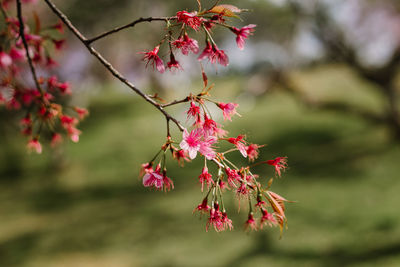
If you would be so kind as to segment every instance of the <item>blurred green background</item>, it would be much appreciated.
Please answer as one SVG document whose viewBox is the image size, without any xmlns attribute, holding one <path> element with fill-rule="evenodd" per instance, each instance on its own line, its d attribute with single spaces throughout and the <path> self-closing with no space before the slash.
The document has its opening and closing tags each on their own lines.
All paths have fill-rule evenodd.
<svg viewBox="0 0 400 267">
<path fill-rule="evenodd" d="M 243 230 L 246 212 L 238 213 L 234 197 L 225 196 L 235 229 L 224 233 L 205 232 L 205 219 L 191 213 L 202 199 L 197 177 L 200 173 L 202 161 L 196 160 L 182 168 L 170 160 L 168 172 L 175 183 L 175 189 L 169 193 L 153 192 L 144 188 L 138 175 L 140 164 L 150 160 L 165 139 L 164 120 L 156 110 L 105 75 L 102 68 L 85 57 L 88 62 L 76 62 L 83 70 L 72 72 L 68 58 L 78 58 L 86 52 L 71 36 L 67 55 L 60 55 L 61 75 L 72 82 L 76 91 L 73 102 L 88 105 L 90 116 L 79 126 L 83 133 L 78 144 L 67 143 L 55 150 L 45 147 L 43 155 L 26 154 L 23 138 L 17 135 L 18 127 L 10 122 L 10 115 L 3 109 L 0 113 L 0 266 L 400 266 L 400 194 L 400 146 L 396 134 L 396 124 L 391 112 L 400 106 L 397 98 L 387 98 L 388 86 L 398 93 L 397 64 L 386 66 L 396 59 L 398 46 L 385 39 L 372 52 L 369 62 L 360 42 L 353 43 L 334 38 L 332 42 L 337 42 L 338 50 L 318 39 L 321 14 L 325 14 L 320 30 L 331 33 L 334 29 L 351 39 L 351 28 L 343 26 L 335 16 L 346 12 L 331 3 L 346 5 L 346 1 L 232 1 L 239 7 L 253 9 L 252 13 L 243 15 L 245 22 L 233 21 L 239 25 L 258 24 L 255 36 L 248 43 L 248 50 L 236 54 L 232 36 L 217 31 L 221 45 L 231 57 L 229 71 L 211 69 L 210 81 L 217 83 L 212 96 L 222 101 L 238 101 L 241 115 L 225 127 L 233 136 L 244 132 L 251 142 L 268 145 L 262 149 L 261 159 L 268 159 L 278 156 L 289 156 L 289 167 L 282 178 L 275 181 L 272 190 L 296 202 L 287 205 L 288 228 L 280 240 L 278 228 L 248 233 Z M 200 88 L 199 74 L 189 68 L 188 74 L 163 77 L 151 72 L 144 72 L 138 52 L 157 43 L 159 25 L 143 24 L 135 31 L 131 30 L 100 42 L 97 46 L 135 82 L 170 99 L 181 97 Z M 195 3 L 184 1 L 120 1 L 66 1 L 56 1 L 85 33 L 99 32 L 141 16 L 173 14 L 179 9 L 196 7 Z M 363 17 L 385 9 L 392 16 L 400 16 L 397 1 L 350 1 Z M 389 84 L 363 76 L 358 65 L 375 73 L 386 67 L 384 76 L 393 73 Z M 390 17 L 391 35 L 400 34 L 400 22 Z M 184 120 L 185 106 L 171 108 L 172 113 Z M 311 36 L 299 40 L 304 24 L 310 25 Z M 273 170 L 265 166 L 257 169 L 262 177 L 271 176 Z M 377 58 L 376 53 L 387 54 L 385 60 Z M 360 53 L 350 60 L 349 51 Z M 360 28 L 358 33 L 374 37 Z M 46 19 L 55 20 L 48 12 Z M 251 58 L 246 63 L 242 57 Z M 147 80 L 140 75 L 150 76 Z"/>
</svg>

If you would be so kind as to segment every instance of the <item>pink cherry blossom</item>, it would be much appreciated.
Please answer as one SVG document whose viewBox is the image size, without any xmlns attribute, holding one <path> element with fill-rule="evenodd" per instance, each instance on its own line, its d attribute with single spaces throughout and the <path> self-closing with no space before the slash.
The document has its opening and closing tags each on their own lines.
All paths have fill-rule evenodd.
<svg viewBox="0 0 400 267">
<path fill-rule="evenodd" d="M 265 209 L 262 209 L 262 216 L 260 222 L 260 228 L 263 228 L 264 225 L 267 225 L 271 227 L 276 226 L 278 223 L 276 219 L 275 218 L 272 213 L 267 213 L 269 212 Z"/>
<path fill-rule="evenodd" d="M 213 136 L 209 136 L 204 139 L 204 140 L 200 142 L 200 146 L 199 151 L 207 160 L 211 160 L 215 158 L 216 153 L 212 147 L 212 145 L 216 143 L 217 142 L 217 138 Z M 199 130 L 202 132 L 200 128 Z"/>
<path fill-rule="evenodd" d="M 154 68 L 155 66 L 160 73 L 164 73 L 165 71 L 164 63 L 163 62 L 158 55 L 159 49 L 160 46 L 156 46 L 153 50 L 145 52 L 141 52 L 143 55 L 144 53 L 143 62 L 144 60 L 146 62 L 146 66 L 147 68 L 148 64 L 152 65 L 154 70 Z"/>
<path fill-rule="evenodd" d="M 233 26 L 231 29 L 236 35 L 236 43 L 240 50 L 242 50 L 244 49 L 245 39 L 254 32 L 254 28 L 257 26 L 253 24 L 251 24 L 239 29 Z"/>
<path fill-rule="evenodd" d="M 194 118 L 195 118 L 197 122 L 200 118 L 200 107 L 198 106 L 192 101 L 191 103 L 190 101 L 190 106 L 187 112 L 187 119 Z"/>
<path fill-rule="evenodd" d="M 210 185 L 213 184 L 214 184 L 214 182 L 212 178 L 212 176 L 208 171 L 208 169 L 206 165 L 205 167 L 203 167 L 201 175 L 199 176 L 199 180 L 201 184 L 201 190 L 203 193 L 203 188 L 205 183 L 207 185 L 207 189 L 209 189 Z"/>
<path fill-rule="evenodd" d="M 184 55 L 188 55 L 190 51 L 195 54 L 196 54 L 199 52 L 199 48 L 197 40 L 191 39 L 185 32 L 185 34 L 176 40 L 172 43 L 176 48 L 181 49 L 182 54 Z"/>
<path fill-rule="evenodd" d="M 247 149 L 245 144 L 244 137 L 243 135 L 239 135 L 235 138 L 228 138 L 228 142 L 229 142 L 235 145 L 236 147 L 240 152 L 243 156 L 243 157 L 247 157 Z"/>
<path fill-rule="evenodd" d="M 280 177 L 281 175 L 281 170 L 285 170 L 287 167 L 287 157 L 276 157 L 275 159 L 266 161 L 266 163 L 270 165 L 275 167 L 276 174 Z"/>
<path fill-rule="evenodd" d="M 249 213 L 248 218 L 248 219 L 245 224 L 245 226 L 246 230 L 250 229 L 253 230 L 257 230 L 257 226 L 252 213 Z"/>
<path fill-rule="evenodd" d="M 194 12 L 190 13 L 186 11 L 180 11 L 176 13 L 177 19 L 177 21 L 182 23 L 192 28 L 197 31 L 201 25 L 202 20 L 201 18 L 197 16 L 197 12 Z"/>
<path fill-rule="evenodd" d="M 8 67 L 12 64 L 12 60 L 11 56 L 4 52 L 0 52 L 0 68 L 4 68 Z"/>
<path fill-rule="evenodd" d="M 78 115 L 81 120 L 85 118 L 89 113 L 87 109 L 84 108 L 74 107 L 75 113 L 76 111 Z"/>
<path fill-rule="evenodd" d="M 199 62 L 200 61 L 206 58 L 213 64 L 218 62 L 220 64 L 224 66 L 227 66 L 229 63 L 229 59 L 227 55 L 225 54 L 224 50 L 219 50 L 216 44 L 213 45 L 209 42 L 208 41 L 205 48 L 198 58 Z"/>
<path fill-rule="evenodd" d="M 29 152 L 35 151 L 37 154 L 41 154 L 42 152 L 42 147 L 40 143 L 37 138 L 33 138 L 30 140 L 29 141 L 27 145 L 27 148 Z"/>
<path fill-rule="evenodd" d="M 173 54 L 171 53 L 170 57 L 170 61 L 167 64 L 167 68 L 171 70 L 172 71 L 173 69 L 177 70 L 181 70 L 183 69 L 179 63 L 175 58 Z"/>
<path fill-rule="evenodd" d="M 199 211 L 201 213 L 206 213 L 210 210 L 210 206 L 208 204 L 208 199 L 206 196 L 201 203 L 193 210 L 193 213 L 197 211 Z"/>
<path fill-rule="evenodd" d="M 246 152 L 248 156 L 250 162 L 254 162 L 254 160 L 258 158 L 259 152 L 259 148 L 263 147 L 263 145 L 259 146 L 261 145 L 253 144 L 249 144 L 246 149 Z"/>
<path fill-rule="evenodd" d="M 153 186 L 157 189 L 161 190 L 162 188 L 164 183 L 163 179 L 164 179 L 163 175 L 160 172 L 160 165 L 157 165 L 156 169 L 153 171 L 152 169 L 150 170 L 144 175 L 143 180 L 143 185 L 146 187 L 153 187 Z"/>
<path fill-rule="evenodd" d="M 202 134 L 201 129 L 197 129 L 191 130 L 190 135 L 186 129 L 185 129 L 183 133 L 183 139 L 180 144 L 180 147 L 184 150 L 188 152 L 190 158 L 193 159 L 196 157 L 197 153 L 200 149 L 201 144 L 201 140 Z"/>
<path fill-rule="evenodd" d="M 219 105 L 218 106 L 223 112 L 223 116 L 225 120 L 230 120 L 231 122 L 231 118 L 233 115 L 237 115 L 241 116 L 237 113 L 236 109 L 238 106 L 238 104 L 234 103 L 226 103 L 221 102 L 217 104 Z"/>
<path fill-rule="evenodd" d="M 222 216 L 221 221 L 223 225 L 224 229 L 224 230 L 229 228 L 229 230 L 232 230 L 233 229 L 232 220 L 227 217 L 227 213 L 226 212 L 222 212 Z"/>
<path fill-rule="evenodd" d="M 214 227 L 215 231 L 219 232 L 220 231 L 224 230 L 224 225 L 222 221 L 222 214 L 220 210 L 219 209 L 219 205 L 216 203 L 215 203 L 213 208 L 211 208 L 210 213 L 206 226 L 206 231 L 208 231 L 209 227 L 212 226 Z"/>
<path fill-rule="evenodd" d="M 240 181 L 241 179 L 241 177 L 236 170 L 230 169 L 228 166 L 227 168 L 226 166 L 225 171 L 227 175 L 227 178 L 228 184 L 232 187 L 236 188 L 237 186 L 236 182 Z"/>
<path fill-rule="evenodd" d="M 53 133 L 52 135 L 51 142 L 52 143 L 50 143 L 52 147 L 54 147 L 61 143 L 62 143 L 62 138 L 61 134 L 57 133 Z"/>
</svg>

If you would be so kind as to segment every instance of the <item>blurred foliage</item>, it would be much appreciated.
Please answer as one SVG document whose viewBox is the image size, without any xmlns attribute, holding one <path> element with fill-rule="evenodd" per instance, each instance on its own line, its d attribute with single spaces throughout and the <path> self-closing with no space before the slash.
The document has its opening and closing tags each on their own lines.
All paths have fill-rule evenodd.
<svg viewBox="0 0 400 267">
<path fill-rule="evenodd" d="M 205 233 L 205 220 L 191 215 L 192 210 L 202 199 L 197 179 L 201 163 L 198 159 L 182 169 L 170 160 L 168 171 L 177 188 L 169 193 L 151 192 L 143 187 L 138 176 L 140 164 L 150 159 L 164 140 L 164 120 L 155 109 L 126 92 L 126 88 L 110 88 L 106 85 L 88 89 L 96 92 L 88 99 L 91 115 L 82 125 L 83 133 L 79 144 L 68 143 L 55 150 L 46 147 L 44 155 L 27 155 L 23 146 L 25 140 L 17 134 L 18 126 L 7 122 L 9 118 L 6 110 L 0 112 L 0 266 L 239 266 L 400 266 L 400 217 L 396 203 L 400 201 L 399 159 L 400 147 L 389 139 L 386 128 L 337 112 L 310 109 L 299 102 L 297 98 L 275 86 L 268 86 L 268 74 L 274 64 L 259 62 L 246 71 L 236 70 L 212 80 L 218 84 L 213 96 L 226 101 L 235 100 L 240 101 L 242 118 L 238 118 L 226 128 L 234 135 L 246 131 L 249 140 L 266 146 L 263 150 L 263 160 L 279 156 L 288 156 L 290 169 L 274 185 L 274 191 L 298 202 L 288 205 L 289 228 L 280 241 L 278 229 L 268 229 L 261 232 L 246 234 L 240 222 L 245 222 L 245 214 L 236 214 L 237 204 L 232 201 L 228 203 L 230 213 L 236 223 L 234 231 L 217 234 L 213 232 Z M 340 101 L 379 113 L 386 104 L 382 96 L 376 92 L 374 86 L 356 76 L 349 67 L 337 64 L 327 64 L 323 66 L 312 65 L 307 68 L 294 68 L 289 71 L 290 79 L 314 100 L 326 99 Z M 108 1 L 104 0 L 68 1 L 55 0 L 71 17 L 72 21 L 89 36 L 140 17 L 174 14 L 179 9 L 197 9 L 196 1 Z M 234 1 L 230 3 L 253 11 L 243 14 L 244 24 L 258 24 L 255 40 L 276 42 L 285 47 L 295 31 L 296 21 L 292 10 L 272 4 L 268 1 Z M 123 34 L 118 34 L 99 44 L 102 50 L 111 53 L 123 53 L 123 58 L 134 62 L 133 54 L 149 44 L 154 45 L 158 40 L 159 25 L 145 24 Z M 259 166 L 257 170 L 265 182 L 272 171 L 268 166 Z M 183 107 L 171 107 L 172 112 L 183 118 Z M 211 5 L 214 1 L 203 1 L 204 6 Z M 258 55 L 264 55 L 267 50 L 257 50 Z M 118 47 L 121 40 L 126 42 L 126 46 Z M 100 70 L 98 77 L 104 78 L 104 71 Z M 77 100 L 87 97 L 77 94 Z"/>
<path fill-rule="evenodd" d="M 390 144 L 383 128 L 378 128 L 353 118 L 330 112 L 312 112 L 298 104 L 290 94 L 274 91 L 258 98 L 255 107 L 226 127 L 233 135 L 247 128 L 248 139 L 268 146 L 263 149 L 263 159 L 284 155 L 289 156 L 290 169 L 274 184 L 274 190 L 297 202 L 288 205 L 289 228 L 280 241 L 278 228 L 246 234 L 240 222 L 245 222 L 245 215 L 236 213 L 237 205 L 232 200 L 227 205 L 235 223 L 235 231 L 221 233 L 205 232 L 205 217 L 201 221 L 190 213 L 202 198 L 197 180 L 201 162 L 196 160 L 182 169 L 169 160 L 169 174 L 174 180 L 176 188 L 167 194 L 160 192 L 151 192 L 142 186 L 138 173 L 139 165 L 152 157 L 164 138 L 163 119 L 152 107 L 143 102 L 107 89 L 104 94 L 93 97 L 90 106 L 91 114 L 81 127 L 84 133 L 79 144 L 68 143 L 59 149 L 64 152 L 60 158 L 58 152 L 45 148 L 45 155 L 26 155 L 20 148 L 15 156 L 1 149 L 1 157 L 19 163 L 20 172 L 18 180 L 12 173 L 1 171 L 0 202 L 0 266 L 273 266 L 397 266 L 400 262 L 400 217 L 397 210 L 400 186 L 398 161 L 400 148 Z M 241 81 L 221 80 L 215 94 L 225 94 L 227 99 L 232 98 L 240 88 Z M 268 166 L 258 167 L 262 180 L 267 181 L 267 175 L 273 172 Z M 7 144 L 22 144 L 21 137 L 9 134 Z M 308 73 L 298 74 L 297 79 L 307 79 Z M 340 70 L 330 69 L 322 78 Z M 184 113 L 178 106 L 175 113 Z M 7 167 L 2 163 L 1 170 Z"/>
</svg>

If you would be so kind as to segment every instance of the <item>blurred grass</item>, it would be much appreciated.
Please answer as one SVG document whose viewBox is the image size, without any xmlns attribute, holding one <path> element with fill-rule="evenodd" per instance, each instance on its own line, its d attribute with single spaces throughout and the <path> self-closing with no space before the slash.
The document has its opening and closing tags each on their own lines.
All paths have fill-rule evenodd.
<svg viewBox="0 0 400 267">
<path fill-rule="evenodd" d="M 397 205 L 400 200 L 399 162 L 400 148 L 389 139 L 386 131 L 354 118 L 330 112 L 312 112 L 297 104 L 291 96 L 280 92 L 273 92 L 257 98 L 255 107 L 226 127 L 234 135 L 244 130 L 251 141 L 267 145 L 262 154 L 265 159 L 285 155 L 289 157 L 290 168 L 281 179 L 274 182 L 273 191 L 299 202 L 288 205 L 289 228 L 280 241 L 277 228 L 249 234 L 242 231 L 246 213 L 237 214 L 235 202 L 228 201 L 231 216 L 234 220 L 235 231 L 222 233 L 205 232 L 205 221 L 191 214 L 193 209 L 202 199 L 197 180 L 201 163 L 197 160 L 182 169 L 170 161 L 169 176 L 174 179 L 176 187 L 171 193 L 151 192 L 142 186 L 137 174 L 140 164 L 150 159 L 164 140 L 164 119 L 150 106 L 134 97 L 108 92 L 93 99 L 90 107 L 91 115 L 81 126 L 83 133 L 79 144 L 69 143 L 58 151 L 51 152 L 47 147 L 44 155 L 25 155 L 19 137 L 8 138 L 7 142 L 14 154 L 3 151 L 1 155 L 0 219 L 0 266 L 398 266 L 400 262 L 400 216 Z M 323 94 L 324 86 L 323 80 L 339 74 L 332 69 L 315 75 L 299 74 L 297 81 L 315 85 L 316 94 Z M 232 81 L 219 85 L 217 94 L 226 99 L 233 98 L 242 82 Z M 11 171 L 4 172 L 7 156 L 20 163 Z M 264 178 L 273 172 L 270 168 L 264 166 L 257 169 Z M 342 84 L 335 78 L 336 88 L 348 83 L 351 78 L 344 78 Z M 174 112 L 183 118 L 183 109 L 175 107 Z M 357 96 L 357 90 L 350 94 Z"/>
</svg>

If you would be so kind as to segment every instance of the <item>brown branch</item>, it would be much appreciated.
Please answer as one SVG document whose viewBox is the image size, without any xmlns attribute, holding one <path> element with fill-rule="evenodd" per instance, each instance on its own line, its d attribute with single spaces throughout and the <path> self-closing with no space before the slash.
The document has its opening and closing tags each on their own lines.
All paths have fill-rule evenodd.
<svg viewBox="0 0 400 267">
<path fill-rule="evenodd" d="M 140 18 L 132 22 L 122 26 L 114 28 L 114 29 L 107 31 L 99 35 L 86 40 L 86 44 L 90 44 L 109 35 L 113 34 L 130 27 L 134 27 L 136 24 L 144 22 L 159 21 L 167 21 L 172 18 L 164 17 L 150 17 L 146 18 Z"/>
<path fill-rule="evenodd" d="M 186 97 L 180 100 L 175 100 L 168 103 L 162 104 L 161 103 L 161 107 L 164 107 L 162 108 L 174 105 L 181 103 L 184 103 L 189 101 L 190 99 L 190 97 Z"/>
<path fill-rule="evenodd" d="M 171 120 L 176 124 L 180 131 L 184 131 L 184 127 L 174 118 L 168 113 L 164 110 L 163 106 L 158 103 L 145 94 L 133 84 L 129 81 L 120 73 L 96 50 L 92 47 L 86 38 L 71 22 L 65 14 L 61 11 L 53 4 L 51 0 L 44 0 L 50 8 L 61 20 L 68 28 L 85 46 L 93 56 L 97 58 L 100 62 L 112 75 L 123 83 L 151 104 L 160 111 L 164 115 L 167 120 Z"/>
<path fill-rule="evenodd" d="M 42 97 L 42 99 L 44 94 L 37 77 L 36 71 L 33 64 L 29 51 L 28 45 L 25 36 L 25 25 L 23 21 L 22 14 L 22 9 L 21 0 L 17 0 L 16 2 L 17 8 L 17 13 L 19 24 L 19 34 L 22 40 L 26 55 L 30 69 L 31 72 L 33 77 L 34 82 Z"/>
</svg>

